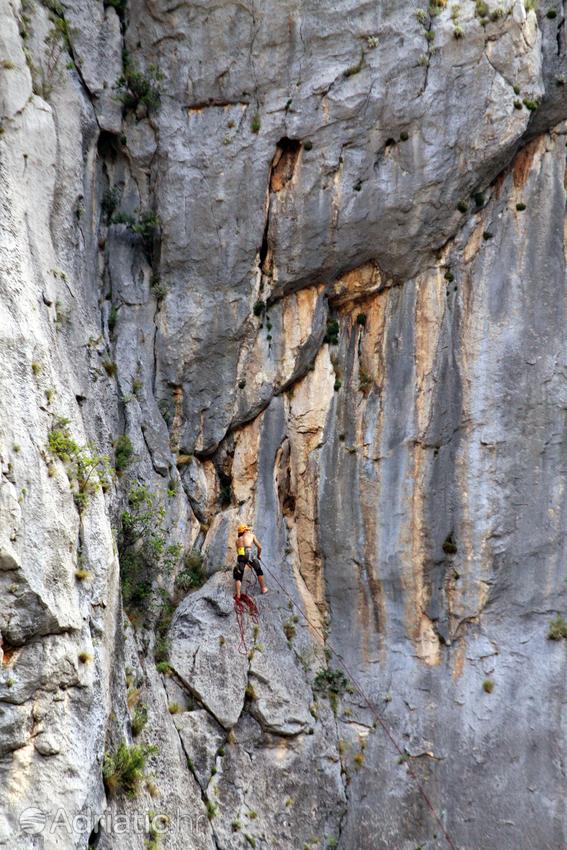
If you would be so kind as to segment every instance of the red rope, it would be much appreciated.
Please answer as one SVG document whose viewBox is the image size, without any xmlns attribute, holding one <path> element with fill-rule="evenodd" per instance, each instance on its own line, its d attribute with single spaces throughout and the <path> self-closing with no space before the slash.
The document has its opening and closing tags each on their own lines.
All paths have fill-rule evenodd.
<svg viewBox="0 0 567 850">
<path fill-rule="evenodd" d="M 239 597 L 234 596 L 234 608 L 239 629 L 240 635 L 240 640 L 238 649 L 241 654 L 248 655 L 248 652 L 245 635 L 245 619 L 247 615 L 254 624 L 258 624 L 259 612 L 255 602 L 252 598 L 245 593 L 241 593 Z"/>
<path fill-rule="evenodd" d="M 445 827 L 433 804 L 412 768 L 406 760 L 406 754 L 381 716 L 378 710 L 370 700 L 343 660 L 341 655 L 328 643 L 316 624 L 308 617 L 262 560 L 260 559 L 263 566 L 281 590 L 285 593 L 304 619 L 319 636 L 325 645 L 336 658 L 360 695 L 380 725 L 385 734 L 398 753 L 403 758 L 407 772 L 414 782 L 421 796 L 441 830 L 451 850 L 457 850 L 456 846 Z"/>
</svg>

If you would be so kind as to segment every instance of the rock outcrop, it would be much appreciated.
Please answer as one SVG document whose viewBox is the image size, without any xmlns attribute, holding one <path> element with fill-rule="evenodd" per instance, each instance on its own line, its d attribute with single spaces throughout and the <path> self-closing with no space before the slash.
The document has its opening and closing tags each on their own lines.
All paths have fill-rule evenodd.
<svg viewBox="0 0 567 850">
<path fill-rule="evenodd" d="M 228 848 L 426 850 L 456 848 L 555 850 L 565 845 L 562 715 L 566 663 L 562 643 L 546 640 L 551 619 L 565 613 L 565 378 L 567 373 L 565 239 L 567 113 L 565 3 L 433 1 L 428 9 L 409 2 L 342 0 L 325 9 L 310 0 L 172 3 L 152 0 L 0 0 L 0 846 L 12 850 L 219 850 Z M 243 650 L 232 606 L 233 533 L 241 520 L 252 522 L 264 546 L 269 596 L 260 599 L 260 624 L 247 623 Z M 134 778 L 121 773 L 118 754 L 145 764 Z M 348 669 L 374 708 L 342 676 Z M 435 820 L 419 792 L 419 782 L 441 821 Z"/>
</svg>

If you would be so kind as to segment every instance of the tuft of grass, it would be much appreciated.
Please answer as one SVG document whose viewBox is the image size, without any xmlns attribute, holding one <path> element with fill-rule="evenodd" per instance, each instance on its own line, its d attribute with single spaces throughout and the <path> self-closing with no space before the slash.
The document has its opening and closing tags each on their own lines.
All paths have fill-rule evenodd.
<svg viewBox="0 0 567 850">
<path fill-rule="evenodd" d="M 549 19 L 554 19 L 557 17 L 557 13 L 556 11 L 551 9 L 546 13 L 546 17 Z"/>
<path fill-rule="evenodd" d="M 484 0 L 475 0 L 475 13 L 477 17 L 482 18 L 488 17 L 490 11 L 487 2 Z"/>
<path fill-rule="evenodd" d="M 480 191 L 478 191 L 474 193 L 472 197 L 474 201 L 477 208 L 479 208 L 483 207 L 485 202 L 485 198 L 484 194 Z"/>
<path fill-rule="evenodd" d="M 563 639 L 567 639 L 567 622 L 560 614 L 550 622 L 547 638 L 550 640 L 558 641 Z"/>
<path fill-rule="evenodd" d="M 103 368 L 109 377 L 114 377 L 117 373 L 117 365 L 111 358 L 105 357 L 102 361 Z"/>
<path fill-rule="evenodd" d="M 357 752 L 354 757 L 354 762 L 358 769 L 359 768 L 364 764 L 365 758 L 365 757 L 363 752 Z"/>
<path fill-rule="evenodd" d="M 254 303 L 253 312 L 254 316 L 258 317 L 262 316 L 265 311 L 265 307 L 266 307 L 265 303 L 261 298 Z"/>
<path fill-rule="evenodd" d="M 247 842 L 252 848 L 256 848 L 256 839 L 252 836 L 248 834 L 244 834 L 244 836 Z"/>
<path fill-rule="evenodd" d="M 64 327 L 69 324 L 70 320 L 70 310 L 64 306 L 60 300 L 56 300 L 55 307 L 55 322 L 56 330 L 60 331 Z"/>
<path fill-rule="evenodd" d="M 535 11 L 538 7 L 538 0 L 524 0 L 524 6 L 526 11 Z"/>
<path fill-rule="evenodd" d="M 168 287 L 166 283 L 163 283 L 158 275 L 154 274 L 151 279 L 150 285 L 151 291 L 157 302 L 160 303 L 164 299 L 168 292 Z"/>
<path fill-rule="evenodd" d="M 283 631 L 289 643 L 295 638 L 296 634 L 296 628 L 294 623 L 292 619 L 288 619 L 283 625 Z"/>
<path fill-rule="evenodd" d="M 252 133 L 257 134 L 260 132 L 261 126 L 261 118 L 259 113 L 255 112 L 252 118 L 251 123 L 251 129 Z"/>
<path fill-rule="evenodd" d="M 361 49 L 360 57 L 358 63 L 349 67 L 344 71 L 343 76 L 346 80 L 347 79 L 359 73 L 362 69 L 364 61 L 364 51 Z"/>
<path fill-rule="evenodd" d="M 444 279 L 448 281 L 450 283 L 454 281 L 454 277 L 453 273 L 449 270 L 447 270 L 444 275 Z"/>
<path fill-rule="evenodd" d="M 515 101 L 514 99 L 514 107 L 516 110 L 520 110 L 523 108 L 523 104 L 521 100 L 516 99 Z"/>
<path fill-rule="evenodd" d="M 251 701 L 256 701 L 257 697 L 254 687 L 250 683 L 246 686 L 245 691 L 245 698 Z"/>
<path fill-rule="evenodd" d="M 366 392 L 372 386 L 373 382 L 372 376 L 361 367 L 359 370 L 359 390 L 362 392 Z"/>
<path fill-rule="evenodd" d="M 516 210 L 519 211 L 525 211 L 526 209 L 526 204 L 522 202 L 520 202 L 516 204 Z"/>
<path fill-rule="evenodd" d="M 466 213 L 468 210 L 468 205 L 466 201 L 462 200 L 458 202 L 457 206 L 457 210 L 462 213 Z"/>
<path fill-rule="evenodd" d="M 207 816 L 210 821 L 218 814 L 218 806 L 215 802 L 211 800 L 207 800 L 206 804 L 207 812 Z"/>
<path fill-rule="evenodd" d="M 539 102 L 537 100 L 529 99 L 524 99 L 523 102 L 524 106 L 531 112 L 537 110 L 539 106 Z"/>
<path fill-rule="evenodd" d="M 453 30 L 453 35 L 456 40 L 459 40 L 464 38 L 464 31 L 463 29 L 460 25 L 456 25 Z"/>
<path fill-rule="evenodd" d="M 492 692 L 494 688 L 494 682 L 490 679 L 485 679 L 483 682 L 483 688 L 484 692 L 488 694 L 492 693 Z"/>
<path fill-rule="evenodd" d="M 231 825 L 233 832 L 236 832 L 240 830 L 242 825 L 240 820 L 236 819 L 232 821 Z"/>
<path fill-rule="evenodd" d="M 103 764 L 103 778 L 107 790 L 111 796 L 122 794 L 132 798 L 136 796 L 144 776 L 146 760 L 148 756 L 157 751 L 156 747 L 140 745 L 128 745 L 123 741 L 114 753 L 105 753 Z"/>
<path fill-rule="evenodd" d="M 144 729 L 148 719 L 148 715 L 147 706 L 143 703 L 139 703 L 135 706 L 131 720 L 131 727 L 133 737 L 138 737 Z"/>
<path fill-rule="evenodd" d="M 157 672 L 165 675 L 169 675 L 171 671 L 171 665 L 166 661 L 160 661 L 155 664 Z"/>
<path fill-rule="evenodd" d="M 341 379 L 337 378 L 336 378 L 334 383 L 334 387 L 333 388 L 335 392 L 338 392 L 340 389 L 342 385 L 342 383 Z"/>
<path fill-rule="evenodd" d="M 93 659 L 93 656 L 89 653 L 85 651 L 81 651 L 78 655 L 78 658 L 81 664 L 86 664 L 90 663 Z"/>
<path fill-rule="evenodd" d="M 75 578 L 79 581 L 83 581 L 88 580 L 93 576 L 88 570 L 81 568 L 75 569 Z"/>
<path fill-rule="evenodd" d="M 40 375 L 42 371 L 42 366 L 40 363 L 36 361 L 32 361 L 31 365 L 32 371 L 34 375 L 36 377 Z"/>
<path fill-rule="evenodd" d="M 170 704 L 169 704 L 168 708 L 169 714 L 174 715 L 179 713 L 183 710 L 182 709 L 179 703 L 174 702 Z"/>
</svg>

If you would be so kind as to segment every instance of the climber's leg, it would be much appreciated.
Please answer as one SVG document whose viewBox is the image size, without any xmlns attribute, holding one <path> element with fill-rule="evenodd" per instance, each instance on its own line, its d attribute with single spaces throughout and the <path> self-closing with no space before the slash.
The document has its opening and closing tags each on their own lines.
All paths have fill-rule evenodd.
<svg viewBox="0 0 567 850">
<path fill-rule="evenodd" d="M 233 576 L 235 583 L 235 598 L 240 600 L 241 588 L 241 584 L 243 576 L 244 570 L 244 565 L 239 564 L 233 568 Z"/>
<path fill-rule="evenodd" d="M 259 560 L 255 558 L 251 560 L 251 564 L 255 572 L 258 577 L 258 579 L 262 593 L 265 594 L 269 591 L 265 583 L 264 575 Z"/>
</svg>

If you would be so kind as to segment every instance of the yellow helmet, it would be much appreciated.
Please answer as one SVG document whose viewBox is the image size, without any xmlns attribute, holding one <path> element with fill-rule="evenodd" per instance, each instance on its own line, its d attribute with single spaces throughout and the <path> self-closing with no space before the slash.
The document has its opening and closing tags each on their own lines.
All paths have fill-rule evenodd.
<svg viewBox="0 0 567 850">
<path fill-rule="evenodd" d="M 246 532 L 247 531 L 251 530 L 250 526 L 246 524 L 240 524 L 238 527 L 238 534 L 240 535 Z"/>
</svg>

